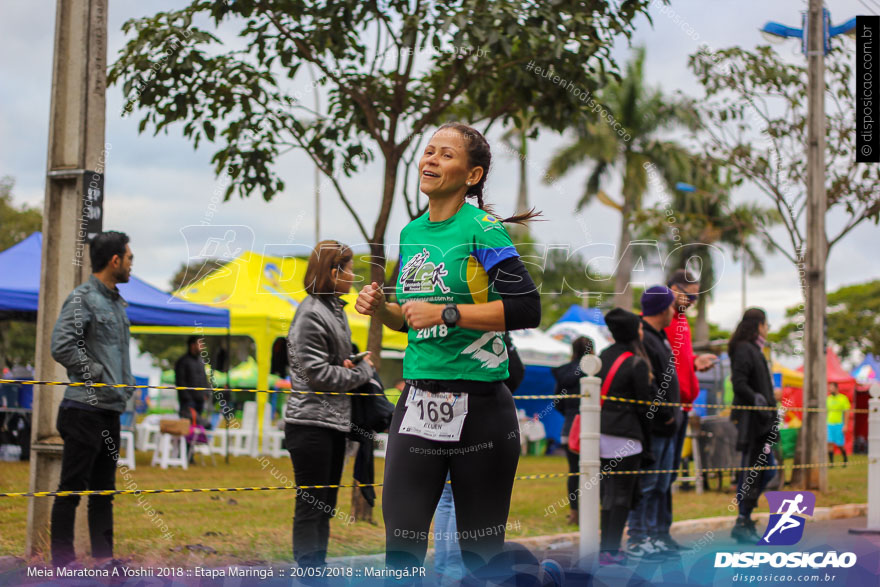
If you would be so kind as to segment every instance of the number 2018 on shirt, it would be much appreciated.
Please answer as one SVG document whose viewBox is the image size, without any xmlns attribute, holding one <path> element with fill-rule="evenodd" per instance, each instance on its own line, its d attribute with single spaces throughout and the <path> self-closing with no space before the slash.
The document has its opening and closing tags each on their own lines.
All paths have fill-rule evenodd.
<svg viewBox="0 0 880 587">
<path fill-rule="evenodd" d="M 425 338 L 423 339 L 434 337 L 445 337 L 448 331 L 448 327 L 444 324 L 440 325 L 435 325 L 429 328 L 418 329 L 416 338 L 418 339 Z"/>
</svg>

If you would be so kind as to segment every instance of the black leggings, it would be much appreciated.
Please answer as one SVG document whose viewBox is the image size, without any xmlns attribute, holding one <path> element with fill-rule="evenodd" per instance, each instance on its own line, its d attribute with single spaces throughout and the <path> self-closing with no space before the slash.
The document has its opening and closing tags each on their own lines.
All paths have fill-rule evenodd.
<svg viewBox="0 0 880 587">
<path fill-rule="evenodd" d="M 482 394 L 468 394 L 468 409 L 459 442 L 440 442 L 398 432 L 406 409 L 406 400 L 411 388 L 408 383 L 397 403 L 389 433 L 383 488 L 383 509 L 386 528 L 386 566 L 393 568 L 422 566 L 426 554 L 431 520 L 444 487 L 446 476 L 450 473 L 462 560 L 472 572 L 502 550 L 512 491 L 520 450 L 519 430 L 514 401 L 510 392 L 502 382 L 488 382 Z M 455 392 L 456 384 L 452 381 L 449 389 Z"/>
<path fill-rule="evenodd" d="M 616 553 L 620 548 L 624 528 L 630 513 L 639 498 L 638 475 L 607 475 L 600 478 L 601 519 L 601 531 L 600 550 Z M 642 457 L 641 453 L 617 459 L 600 459 L 601 471 L 624 471 L 639 470 Z"/>
</svg>

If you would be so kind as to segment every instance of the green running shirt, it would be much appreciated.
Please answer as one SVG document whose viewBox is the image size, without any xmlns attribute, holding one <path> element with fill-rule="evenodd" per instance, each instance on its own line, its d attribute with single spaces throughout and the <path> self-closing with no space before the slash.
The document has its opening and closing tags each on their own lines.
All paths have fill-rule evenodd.
<svg viewBox="0 0 880 587">
<path fill-rule="evenodd" d="M 466 202 L 455 215 L 441 222 L 431 222 L 427 212 L 402 229 L 400 240 L 400 272 L 396 288 L 397 298 L 401 304 L 414 300 L 436 303 L 476 304 L 500 300 L 500 296 L 488 282 L 488 271 L 502 260 L 519 256 L 508 233 L 499 219 Z M 409 329 L 403 374 L 406 379 L 501 381 L 508 379 L 508 353 L 500 332 L 436 325 L 425 329 Z"/>
</svg>

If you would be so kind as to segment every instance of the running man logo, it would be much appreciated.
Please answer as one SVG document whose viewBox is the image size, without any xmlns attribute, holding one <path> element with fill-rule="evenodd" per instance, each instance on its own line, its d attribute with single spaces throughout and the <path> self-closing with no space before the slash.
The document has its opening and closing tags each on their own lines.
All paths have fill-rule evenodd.
<svg viewBox="0 0 880 587">
<path fill-rule="evenodd" d="M 447 293 L 451 291 L 442 278 L 448 274 L 443 261 L 437 265 L 428 261 L 430 254 L 427 249 L 423 247 L 422 252 L 412 257 L 403 267 L 400 272 L 400 280 L 404 293 L 434 293 L 435 286 L 439 286 L 442 293 Z"/>
<path fill-rule="evenodd" d="M 812 492 L 784 491 L 777 492 L 766 492 L 766 496 L 770 507 L 771 515 L 764 535 L 758 544 L 765 545 L 793 545 L 800 541 L 803 535 L 805 520 L 801 515 L 812 516 L 815 508 L 815 496 Z"/>
</svg>

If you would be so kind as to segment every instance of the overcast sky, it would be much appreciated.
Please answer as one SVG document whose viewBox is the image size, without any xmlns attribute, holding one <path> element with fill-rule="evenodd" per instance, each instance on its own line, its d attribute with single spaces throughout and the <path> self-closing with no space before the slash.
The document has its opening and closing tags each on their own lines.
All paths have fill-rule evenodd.
<svg viewBox="0 0 880 587">
<path fill-rule="evenodd" d="M 138 115 L 120 118 L 123 101 L 119 86 L 108 89 L 106 140 L 110 145 L 106 175 L 105 228 L 129 233 L 135 255 L 134 274 L 166 290 L 169 279 L 188 254 L 181 228 L 203 221 L 214 192 L 222 187 L 213 173 L 210 142 L 194 151 L 177 126 L 166 135 L 137 134 Z M 44 194 L 55 4 L 54 0 L 5 0 L 0 6 L 0 173 L 15 178 L 15 202 L 41 205 Z M 640 17 L 632 43 L 647 47 L 646 74 L 648 81 L 670 93 L 676 90 L 697 97 L 701 88 L 687 67 L 687 57 L 704 43 L 716 49 L 737 45 L 749 48 L 765 42 L 757 30 L 768 19 L 799 27 L 803 1 L 689 1 L 672 1 L 672 9 L 661 15 L 658 2 L 652 9 L 653 25 Z M 618 242 L 619 214 L 596 201 L 577 215 L 572 212 L 589 169 L 572 172 L 551 188 L 539 182 L 546 163 L 566 138 L 546 132 L 530 147 L 530 201 L 543 211 L 547 221 L 534 224 L 533 232 L 541 242 L 578 248 L 589 244 Z M 278 166 L 288 188 L 268 204 L 258 196 L 223 203 L 211 220 L 214 225 L 249 225 L 254 233 L 253 249 L 260 251 L 272 243 L 314 245 L 313 169 L 304 155 L 295 152 L 283 156 Z M 829 292 L 843 285 L 880 277 L 879 227 L 865 222 L 832 250 L 827 271 Z M 780 325 L 785 308 L 801 301 L 796 269 L 779 254 L 766 258 L 766 275 L 748 278 L 748 304 L 766 307 L 773 324 Z M 740 315 L 740 267 L 726 250 L 718 259 L 720 278 L 710 306 L 710 320 L 732 329 Z M 128 19 L 185 4 L 181 2 L 116 0 L 110 2 L 108 60 L 112 63 L 125 40 L 120 26 Z M 517 187 L 517 162 L 496 149 L 486 198 L 504 215 L 514 210 Z M 328 190 L 321 203 L 321 236 L 353 244 L 363 242 L 353 221 L 337 197 Z M 375 166 L 345 184 L 366 222 L 375 217 L 381 191 L 381 170 Z M 835 0 L 830 6 L 834 25 L 859 14 L 880 14 L 878 0 Z M 387 239 L 392 244 L 407 220 L 403 199 L 396 200 Z M 790 59 L 800 59 L 795 41 L 777 46 Z M 746 187 L 735 195 L 736 201 L 762 197 L 755 191 Z M 614 50 L 622 65 L 631 51 L 623 41 Z M 612 196 L 619 194 L 619 182 L 611 182 L 606 189 Z M 840 217 L 828 218 L 831 228 L 839 225 Z M 295 81 L 307 87 L 308 76 Z M 658 269 L 653 279 L 663 279 Z"/>
</svg>

